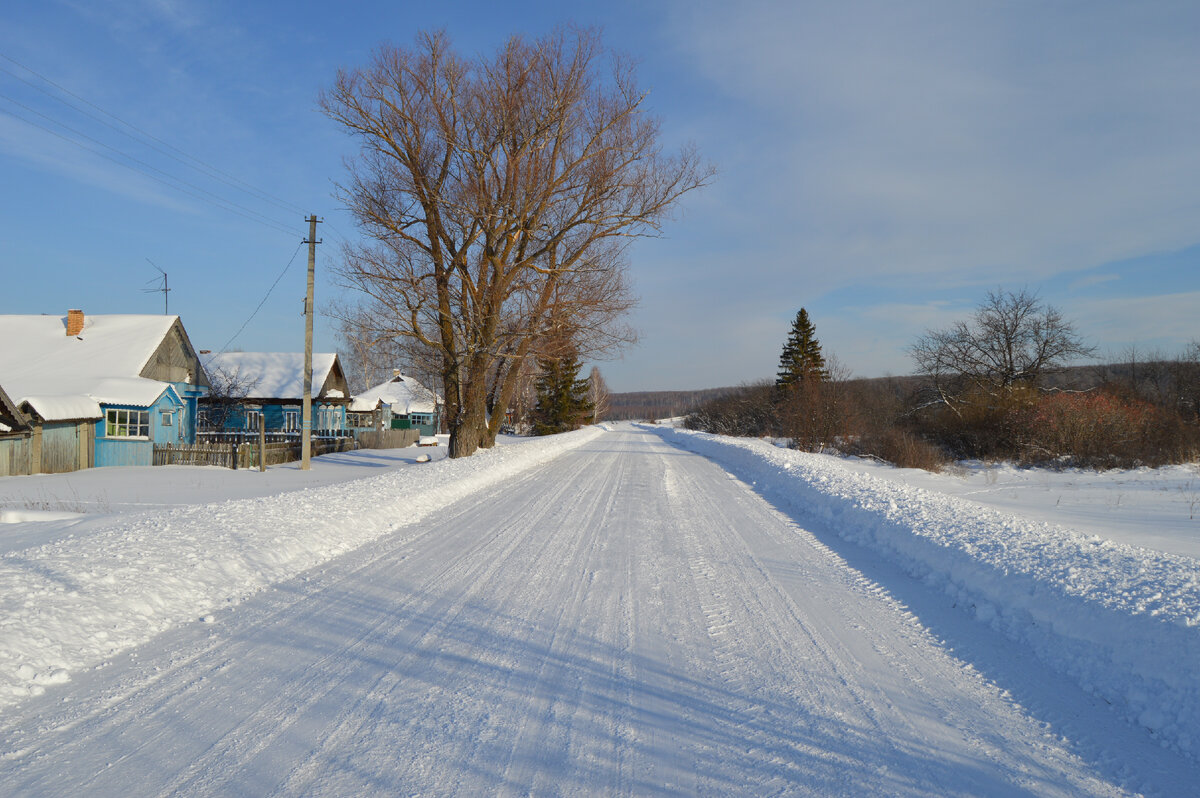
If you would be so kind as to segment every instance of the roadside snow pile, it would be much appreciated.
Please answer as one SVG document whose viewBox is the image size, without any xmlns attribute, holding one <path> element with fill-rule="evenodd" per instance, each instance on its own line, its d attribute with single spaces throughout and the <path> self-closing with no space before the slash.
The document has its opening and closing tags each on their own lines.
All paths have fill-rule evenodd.
<svg viewBox="0 0 1200 798">
<path fill-rule="evenodd" d="M 375 477 L 266 497 L 186 507 L 113 519 L 112 524 L 82 538 L 72 537 L 0 556 L 0 708 L 44 692 L 46 686 L 69 681 L 71 671 L 92 666 L 173 626 L 199 619 L 212 622 L 211 610 L 242 601 L 246 596 L 423 518 L 461 498 L 544 463 L 603 433 L 590 428 L 493 449 L 462 460 L 444 460 Z"/>
<path fill-rule="evenodd" d="M 32 510 L 0 509 L 0 524 L 12 524 L 21 523 L 76 520 L 82 517 L 81 513 L 61 511 Z"/>
<path fill-rule="evenodd" d="M 666 439 L 712 459 L 783 507 L 822 522 L 844 539 L 876 550 L 934 589 L 943 591 L 978 620 L 1031 648 L 1038 657 L 1155 734 L 1162 741 L 1194 756 L 1200 755 L 1200 560 L 1129 546 L 1053 524 L 1023 519 L 961 499 L 856 473 L 832 457 L 781 449 L 767 442 L 648 427 Z"/>
</svg>

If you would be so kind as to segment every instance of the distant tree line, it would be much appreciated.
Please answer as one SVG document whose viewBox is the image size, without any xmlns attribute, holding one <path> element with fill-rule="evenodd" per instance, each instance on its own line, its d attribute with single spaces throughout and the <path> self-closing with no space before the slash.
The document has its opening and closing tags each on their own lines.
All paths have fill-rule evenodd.
<svg viewBox="0 0 1200 798">
<path fill-rule="evenodd" d="M 1103 468 L 1190 462 L 1200 457 L 1200 340 L 1173 357 L 1131 350 L 1105 366 L 1071 366 L 1072 362 L 1095 355 L 1064 316 L 1029 291 L 991 291 L 970 318 L 921 336 L 909 349 L 920 373 L 913 377 L 853 380 L 835 358 L 822 352 L 810 319 L 803 309 L 797 315 L 782 351 L 778 379 L 723 392 L 687 415 L 685 426 L 721 434 L 788 438 L 794 447 L 810 451 L 833 450 L 877 458 L 903 466 L 938 470 L 953 459 L 1003 459 L 1025 464 Z"/>
<path fill-rule="evenodd" d="M 609 394 L 607 412 L 601 416 L 601 420 L 653 420 L 682 417 L 719 398 L 737 393 L 740 389 L 736 387 L 726 387 L 700 390 L 627 392 Z"/>
</svg>

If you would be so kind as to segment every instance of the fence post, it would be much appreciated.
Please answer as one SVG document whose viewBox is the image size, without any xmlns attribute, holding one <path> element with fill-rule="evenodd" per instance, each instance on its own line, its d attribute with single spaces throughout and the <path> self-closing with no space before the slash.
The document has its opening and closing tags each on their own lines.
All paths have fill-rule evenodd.
<svg viewBox="0 0 1200 798">
<path fill-rule="evenodd" d="M 235 441 L 230 444 L 231 466 L 232 470 L 237 470 L 238 466 L 238 445 Z"/>
</svg>

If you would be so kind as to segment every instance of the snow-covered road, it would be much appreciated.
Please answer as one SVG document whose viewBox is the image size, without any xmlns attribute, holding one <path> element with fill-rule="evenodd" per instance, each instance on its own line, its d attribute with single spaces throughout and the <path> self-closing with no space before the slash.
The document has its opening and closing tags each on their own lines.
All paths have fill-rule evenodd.
<svg viewBox="0 0 1200 798">
<path fill-rule="evenodd" d="M 517 476 L 474 492 L 417 526 L 402 527 L 216 614 L 212 622 L 183 624 L 10 708 L 0 718 L 0 795 L 428 795 L 535 794 L 635 795 L 1126 795 L 1119 783 L 1163 795 L 1184 795 L 1200 781 L 1200 771 L 1066 683 L 1039 707 L 1022 706 L 1020 685 L 997 683 L 956 653 L 889 589 L 885 568 L 850 567 L 835 539 L 812 534 L 717 465 L 645 431 L 622 426 Z M 1055 723 L 1067 714 L 1103 741 L 1107 750 L 1063 738 Z M 974 655 L 1003 638 L 973 623 Z M 1020 662 L 1004 661 L 993 670 L 1019 680 Z M 1029 673 L 1045 671 L 1030 657 Z"/>
</svg>

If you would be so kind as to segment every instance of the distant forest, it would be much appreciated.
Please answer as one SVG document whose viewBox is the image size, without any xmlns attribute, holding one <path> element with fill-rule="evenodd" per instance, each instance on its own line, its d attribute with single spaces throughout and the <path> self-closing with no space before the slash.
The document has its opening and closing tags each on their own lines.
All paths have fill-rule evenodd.
<svg viewBox="0 0 1200 798">
<path fill-rule="evenodd" d="M 687 415 L 710 401 L 726 397 L 736 393 L 742 389 L 735 387 L 728 387 L 686 391 L 657 391 L 618 393 L 610 393 L 607 411 L 604 415 L 604 420 L 652 420 L 670 418 Z"/>
</svg>

